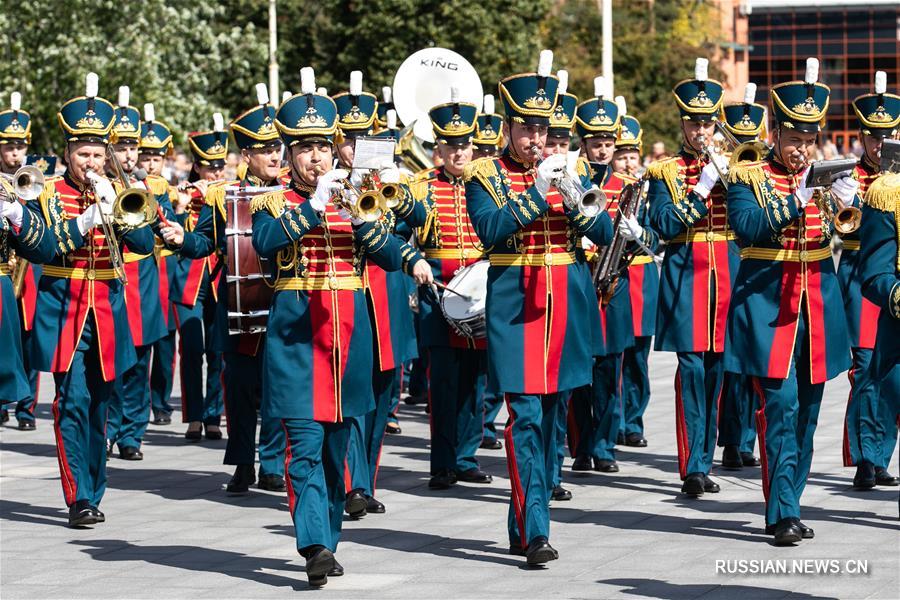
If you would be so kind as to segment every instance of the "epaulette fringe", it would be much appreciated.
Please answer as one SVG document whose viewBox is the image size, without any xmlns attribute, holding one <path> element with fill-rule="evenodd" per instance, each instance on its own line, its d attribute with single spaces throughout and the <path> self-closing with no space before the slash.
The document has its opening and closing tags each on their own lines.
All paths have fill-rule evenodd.
<svg viewBox="0 0 900 600">
<path fill-rule="evenodd" d="M 885 212 L 895 212 L 900 204 L 900 173 L 885 173 L 872 182 L 866 192 L 864 200 L 867 205 L 878 210 Z"/>
<path fill-rule="evenodd" d="M 284 210 L 285 202 L 284 191 L 279 190 L 254 197 L 250 205 L 250 213 L 251 215 L 262 210 L 268 210 L 273 217 L 279 218 Z"/>
</svg>

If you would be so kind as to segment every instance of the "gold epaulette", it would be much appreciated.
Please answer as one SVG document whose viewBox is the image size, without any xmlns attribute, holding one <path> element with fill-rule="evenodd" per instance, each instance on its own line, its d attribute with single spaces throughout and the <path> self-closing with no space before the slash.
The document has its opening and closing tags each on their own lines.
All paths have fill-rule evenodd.
<svg viewBox="0 0 900 600">
<path fill-rule="evenodd" d="M 743 183 L 753 187 L 763 184 L 767 178 L 764 168 L 765 161 L 741 161 L 729 166 L 728 179 L 729 183 Z"/>
<path fill-rule="evenodd" d="M 243 180 L 247 174 L 249 166 L 245 161 L 240 161 L 236 167 L 235 172 L 238 180 Z"/>
<path fill-rule="evenodd" d="M 463 179 L 467 182 L 474 178 L 482 179 L 486 184 L 488 178 L 497 176 L 498 172 L 494 161 L 495 159 L 491 157 L 482 157 L 471 162 L 464 167 Z"/>
<path fill-rule="evenodd" d="M 646 172 L 648 177 L 652 178 L 661 179 L 667 181 L 673 181 L 677 178 L 678 172 L 678 168 L 677 157 L 670 157 L 656 161 L 649 165 Z"/>
<path fill-rule="evenodd" d="M 426 169 L 417 173 L 408 180 L 408 187 L 414 200 L 419 201 L 423 201 L 427 196 L 429 182 L 435 178 L 434 169 Z"/>
<path fill-rule="evenodd" d="M 226 219 L 225 204 L 224 202 L 225 198 L 225 185 L 217 185 L 208 187 L 204 200 L 206 204 L 219 211 L 223 219 Z"/>
<path fill-rule="evenodd" d="M 250 205 L 250 215 L 254 214 L 259 211 L 267 209 L 272 216 L 278 218 L 283 213 L 286 201 L 283 189 L 259 195 L 253 198 Z"/>
<path fill-rule="evenodd" d="M 865 203 L 869 206 L 884 212 L 896 212 L 900 204 L 900 173 L 885 173 L 871 183 L 865 194 Z"/>
<path fill-rule="evenodd" d="M 147 185 L 149 189 L 154 195 L 159 196 L 168 193 L 170 187 L 167 181 L 163 177 L 156 175 L 148 175 L 146 179 Z"/>
<path fill-rule="evenodd" d="M 579 176 L 588 177 L 590 176 L 590 169 L 588 161 L 583 157 L 579 156 L 575 166 L 576 172 Z"/>
</svg>

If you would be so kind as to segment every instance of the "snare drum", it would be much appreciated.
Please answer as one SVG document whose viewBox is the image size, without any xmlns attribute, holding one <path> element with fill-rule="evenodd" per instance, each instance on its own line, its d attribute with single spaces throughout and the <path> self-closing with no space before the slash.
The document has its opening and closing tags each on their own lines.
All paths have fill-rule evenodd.
<svg viewBox="0 0 900 600">
<path fill-rule="evenodd" d="M 246 334 L 256 334 L 265 332 L 269 311 L 274 291 L 265 276 L 270 270 L 267 264 L 268 260 L 258 255 L 252 245 L 252 221 L 249 208 L 253 198 L 257 195 L 280 189 L 276 187 L 254 187 L 228 186 L 226 190 L 225 201 L 226 223 L 226 250 L 227 270 L 226 285 L 228 293 L 228 331 L 229 335 Z"/>
<path fill-rule="evenodd" d="M 487 289 L 487 277 L 490 263 L 486 260 L 481 260 L 461 269 L 446 285 L 450 288 L 469 298 L 464 298 L 449 291 L 443 290 L 440 303 L 442 312 L 450 325 L 462 336 L 474 339 L 482 339 L 486 337 L 486 317 L 485 312 Z"/>
</svg>

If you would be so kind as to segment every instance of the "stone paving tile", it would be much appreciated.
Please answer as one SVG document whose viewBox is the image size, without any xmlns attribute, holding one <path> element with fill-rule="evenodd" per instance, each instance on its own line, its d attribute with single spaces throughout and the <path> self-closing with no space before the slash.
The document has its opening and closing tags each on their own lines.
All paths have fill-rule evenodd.
<svg viewBox="0 0 900 600">
<path fill-rule="evenodd" d="M 645 419 L 649 448 L 619 450 L 620 474 L 564 474 L 564 484 L 574 492 L 573 501 L 551 504 L 552 540 L 562 559 L 545 569 L 527 570 L 522 559 L 507 554 L 506 525 L 509 484 L 503 451 L 481 451 L 482 467 L 495 477 L 488 486 L 462 484 L 444 493 L 427 490 L 428 420 L 421 406 L 401 405 L 402 435 L 388 436 L 377 486 L 388 513 L 346 522 L 338 557 L 348 571 L 316 594 L 326 598 L 670 598 L 899 598 L 900 546 L 896 487 L 863 493 L 851 490 L 852 470 L 840 467 L 842 424 L 848 384 L 843 376 L 828 384 L 819 423 L 812 476 L 803 499 L 803 520 L 816 529 L 817 538 L 793 548 L 775 548 L 761 531 L 763 504 L 759 469 L 712 472 L 723 492 L 696 500 L 680 498 L 674 442 L 673 355 L 652 353 L 653 399 Z M 43 380 L 37 432 L 27 433 L 0 427 L 0 595 L 4 598 L 151 598 L 155 600 L 189 598 L 276 598 L 308 589 L 302 559 L 295 553 L 293 529 L 284 496 L 256 490 L 238 498 L 224 493 L 231 469 L 221 464 L 225 442 L 189 444 L 182 439 L 184 424 L 149 428 L 141 464 L 110 459 L 108 492 L 102 505 L 109 521 L 92 529 L 67 530 L 49 416 L 51 381 Z M 869 575 L 755 575 L 716 573 L 716 560 L 792 560 L 798 559 L 868 560 Z"/>
</svg>

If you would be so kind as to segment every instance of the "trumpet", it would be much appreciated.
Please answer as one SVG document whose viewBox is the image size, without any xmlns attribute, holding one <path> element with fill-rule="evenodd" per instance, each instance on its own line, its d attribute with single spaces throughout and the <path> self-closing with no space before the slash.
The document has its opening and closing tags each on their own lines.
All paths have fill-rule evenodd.
<svg viewBox="0 0 900 600">
<path fill-rule="evenodd" d="M 340 192 L 332 196 L 332 200 L 336 206 L 347 211 L 354 217 L 366 222 L 375 222 L 382 218 L 389 208 L 387 199 L 382 191 L 386 185 L 388 189 L 388 194 L 395 206 L 399 201 L 400 188 L 395 184 L 383 184 L 380 188 L 375 185 L 374 178 L 371 173 L 367 173 L 362 179 L 360 186 L 354 185 L 348 177 L 337 181 L 344 187 Z M 314 170 L 316 178 L 325 172 L 320 165 L 315 165 Z"/>
<path fill-rule="evenodd" d="M 570 208 L 576 208 L 581 215 L 588 218 L 593 218 L 600 214 L 605 208 L 607 199 L 601 190 L 597 188 L 586 189 L 577 178 L 573 177 L 566 171 L 565 175 L 556 181 L 555 185 L 562 195 L 566 206 Z"/>
<path fill-rule="evenodd" d="M 43 189 L 45 180 L 42 172 L 32 165 L 25 165 L 18 169 L 12 177 L 13 193 L 22 201 L 27 202 L 37 199 Z M 17 256 L 12 278 L 14 294 L 16 298 L 20 298 L 24 287 L 25 275 L 28 268 L 29 262 L 20 256 Z"/>
<path fill-rule="evenodd" d="M 825 182 L 813 193 L 813 200 L 826 219 L 831 221 L 839 235 L 846 235 L 854 232 L 860 227 L 862 214 L 861 210 L 856 207 L 844 205 L 843 201 L 831 192 L 831 185 L 838 179 L 851 171 L 856 162 L 854 159 L 840 159 L 810 163 L 806 155 L 801 154 L 802 169 L 811 164 L 811 168 L 804 184 L 808 187 L 817 187 L 816 183 Z M 834 207 L 838 208 L 836 213 Z"/>
</svg>

